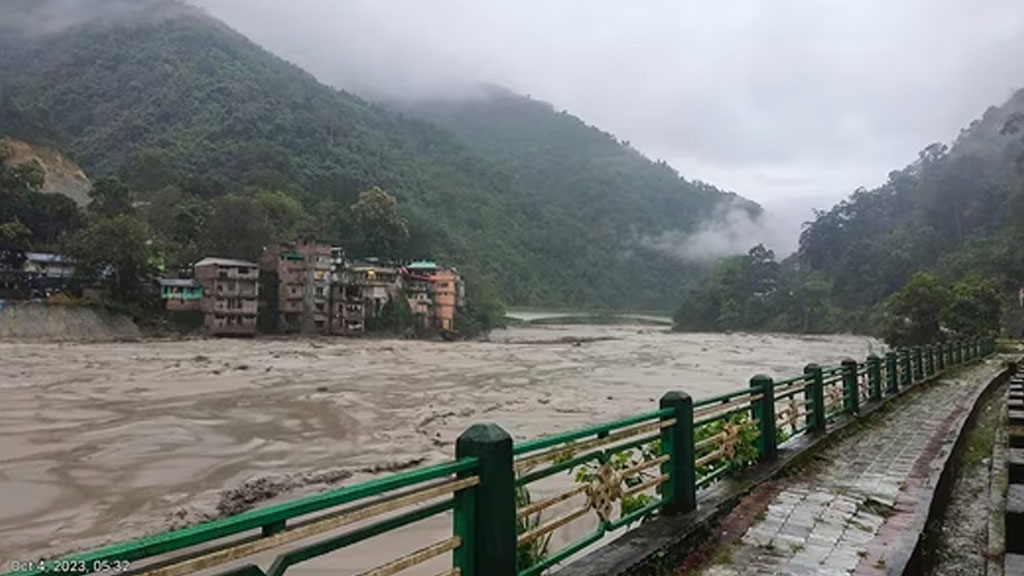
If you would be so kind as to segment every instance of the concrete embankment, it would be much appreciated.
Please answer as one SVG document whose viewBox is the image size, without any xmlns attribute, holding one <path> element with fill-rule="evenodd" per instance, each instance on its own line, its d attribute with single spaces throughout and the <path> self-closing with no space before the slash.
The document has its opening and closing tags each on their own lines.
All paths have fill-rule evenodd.
<svg viewBox="0 0 1024 576">
<path fill-rule="evenodd" d="M 96 342 L 134 340 L 140 337 L 140 330 L 129 318 L 111 313 L 101 309 L 80 306 L 50 305 L 34 303 L 14 304 L 7 302 L 0 310 L 0 340 L 44 341 L 57 342 Z"/>
</svg>

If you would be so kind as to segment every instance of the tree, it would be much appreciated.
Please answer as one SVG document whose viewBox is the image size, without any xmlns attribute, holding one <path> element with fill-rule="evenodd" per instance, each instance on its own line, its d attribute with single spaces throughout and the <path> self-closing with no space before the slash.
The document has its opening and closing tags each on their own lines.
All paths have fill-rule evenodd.
<svg viewBox="0 0 1024 576">
<path fill-rule="evenodd" d="M 96 214 L 109 218 L 132 213 L 134 209 L 134 194 L 121 180 L 115 177 L 105 177 L 95 182 L 89 192 L 90 202 L 88 206 L 89 210 Z"/>
<path fill-rule="evenodd" d="M 493 281 L 475 271 L 471 270 L 463 273 L 463 280 L 466 285 L 466 300 L 464 308 L 457 311 L 455 319 L 455 329 L 465 337 L 472 337 L 477 335 L 505 325 L 505 308 L 499 297 Z"/>
<path fill-rule="evenodd" d="M 398 257 L 409 236 L 408 222 L 401 214 L 397 202 L 394 197 L 378 187 L 361 193 L 358 199 L 350 208 L 354 225 L 359 234 L 366 254 L 389 258 Z"/>
<path fill-rule="evenodd" d="M 138 300 L 144 284 L 149 277 L 151 256 L 149 232 L 144 222 L 132 216 L 122 214 L 112 218 L 96 217 L 83 229 L 68 240 L 66 252 L 74 259 L 77 274 L 88 278 L 99 276 L 107 283 L 111 299 L 121 302 L 130 302 Z"/>
<path fill-rule="evenodd" d="M 0 225 L 0 268 L 16 270 L 21 268 L 26 258 L 25 253 L 30 247 L 32 236 L 32 232 L 16 218 L 11 221 Z"/>
<path fill-rule="evenodd" d="M 942 317 L 945 309 L 950 303 L 950 291 L 934 277 L 923 273 L 913 275 L 904 287 L 885 300 L 882 333 L 884 339 L 890 346 L 910 346 L 921 345 L 937 341 L 942 337 Z"/>
<path fill-rule="evenodd" d="M 215 199 L 212 204 L 212 212 L 206 221 L 209 240 L 207 244 L 208 251 L 213 254 L 250 259 L 258 259 L 265 246 L 287 240 L 294 240 L 307 225 L 308 217 L 298 202 L 279 192 L 265 191 L 249 191 L 245 193 L 232 194 Z M 195 220 L 201 217 L 206 218 L 199 209 L 187 210 L 180 214 L 183 228 L 197 224 Z"/>
<path fill-rule="evenodd" d="M 964 280 L 952 285 L 950 302 L 943 311 L 943 324 L 958 336 L 969 337 L 986 336 L 998 332 L 1001 315 L 1001 305 L 997 291 L 990 281 L 978 281 Z"/>
<path fill-rule="evenodd" d="M 31 247 L 32 235 L 32 231 L 21 222 L 18 218 L 15 218 L 7 223 L 0 224 L 0 239 L 5 245 L 23 250 L 27 250 Z"/>
</svg>

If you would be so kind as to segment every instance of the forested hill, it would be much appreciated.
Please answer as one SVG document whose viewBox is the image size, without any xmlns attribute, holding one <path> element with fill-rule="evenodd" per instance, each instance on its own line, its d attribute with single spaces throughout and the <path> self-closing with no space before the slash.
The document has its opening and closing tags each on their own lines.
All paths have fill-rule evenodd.
<svg viewBox="0 0 1024 576">
<path fill-rule="evenodd" d="M 730 327 L 824 331 L 857 328 L 882 332 L 910 321 L 898 311 L 905 306 L 936 307 L 947 301 L 960 319 L 992 314 L 989 303 L 967 314 L 977 303 L 956 305 L 957 297 L 984 294 L 986 302 L 998 297 L 1004 304 L 1003 325 L 1020 331 L 1020 313 L 1012 313 L 1016 290 L 1024 284 L 1024 188 L 1020 171 L 1024 166 L 1024 91 L 1018 91 L 1004 105 L 989 108 L 980 119 L 975 120 L 948 145 L 936 142 L 925 147 L 911 165 L 891 172 L 886 183 L 874 189 L 860 189 L 829 210 L 820 212 L 803 230 L 797 255 L 780 266 L 762 250 L 722 263 L 713 278 L 677 316 L 682 328 Z M 938 310 L 933 310 L 932 327 L 946 326 Z M 932 291 L 937 298 L 929 303 L 924 292 Z"/>
<path fill-rule="evenodd" d="M 620 236 L 647 236 L 677 227 L 692 228 L 705 218 L 707 207 L 722 201 L 722 191 L 710 185 L 685 180 L 663 161 L 653 162 L 624 142 L 565 111 L 556 111 L 552 105 L 493 86 L 482 86 L 479 91 L 462 98 L 400 103 L 395 105 L 452 131 L 465 142 L 503 163 L 521 186 L 536 192 L 541 201 L 560 208 L 578 210 L 584 222 L 597 220 Z M 736 208 L 745 209 L 753 216 L 760 215 L 760 206 L 727 192 L 730 201 Z"/>
<path fill-rule="evenodd" d="M 247 197 L 267 198 L 268 191 L 297 200 L 302 207 L 290 225 L 264 230 L 270 239 L 302 229 L 358 249 L 347 209 L 361 192 L 378 185 L 396 197 L 413 233 L 401 254 L 410 257 L 431 256 L 461 266 L 481 283 L 491 283 L 508 303 L 662 309 L 674 302 L 698 270 L 644 246 L 643 237 L 669 230 L 691 231 L 736 197 L 679 179 L 667 166 L 654 164 L 605 134 L 532 101 L 510 96 L 504 103 L 521 106 L 530 119 L 521 130 L 472 131 L 435 113 L 427 120 L 388 109 L 318 83 L 313 76 L 271 54 L 206 14 L 171 0 L 13 0 L 4 4 L 0 38 L 0 133 L 64 147 L 94 180 L 110 174 L 121 176 L 146 202 L 169 209 L 153 222 L 158 233 L 163 221 L 179 221 L 173 206 L 188 206 L 187 220 L 212 212 L 202 223 L 212 229 L 217 219 L 237 228 L 245 223 L 221 213 L 235 206 L 241 214 L 258 214 L 259 207 L 245 204 Z M 204 230 L 194 250 L 251 257 L 260 235 L 255 230 Z M 60 9 L 75 6 L 74 19 Z"/>
</svg>

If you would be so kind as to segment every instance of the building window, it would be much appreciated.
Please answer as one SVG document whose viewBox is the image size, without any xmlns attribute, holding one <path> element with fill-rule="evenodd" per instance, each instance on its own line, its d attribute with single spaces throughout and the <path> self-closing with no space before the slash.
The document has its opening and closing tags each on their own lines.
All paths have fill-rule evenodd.
<svg viewBox="0 0 1024 576">
<path fill-rule="evenodd" d="M 315 290 L 316 290 L 316 295 L 319 296 L 323 296 L 325 295 L 325 291 L 323 287 L 318 286 Z"/>
</svg>

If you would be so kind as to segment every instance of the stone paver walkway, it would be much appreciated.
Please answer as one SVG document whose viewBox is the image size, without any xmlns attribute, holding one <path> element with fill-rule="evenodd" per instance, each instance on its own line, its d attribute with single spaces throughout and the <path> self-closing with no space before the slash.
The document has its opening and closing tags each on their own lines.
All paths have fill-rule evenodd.
<svg viewBox="0 0 1024 576">
<path fill-rule="evenodd" d="M 999 372 L 998 362 L 992 360 L 963 372 L 960 377 L 923 385 L 912 398 L 898 400 L 890 413 L 873 415 L 869 426 L 822 450 L 818 463 L 783 481 L 783 487 L 767 508 L 732 547 L 716 556 L 720 561 L 701 572 L 704 576 L 777 575 L 798 576 L 809 575 L 838 576 L 854 574 L 885 574 L 885 563 L 901 532 L 927 511 L 918 505 L 934 462 L 940 453 L 950 449 L 945 437 L 958 416 L 966 409 L 977 392 Z"/>
</svg>

